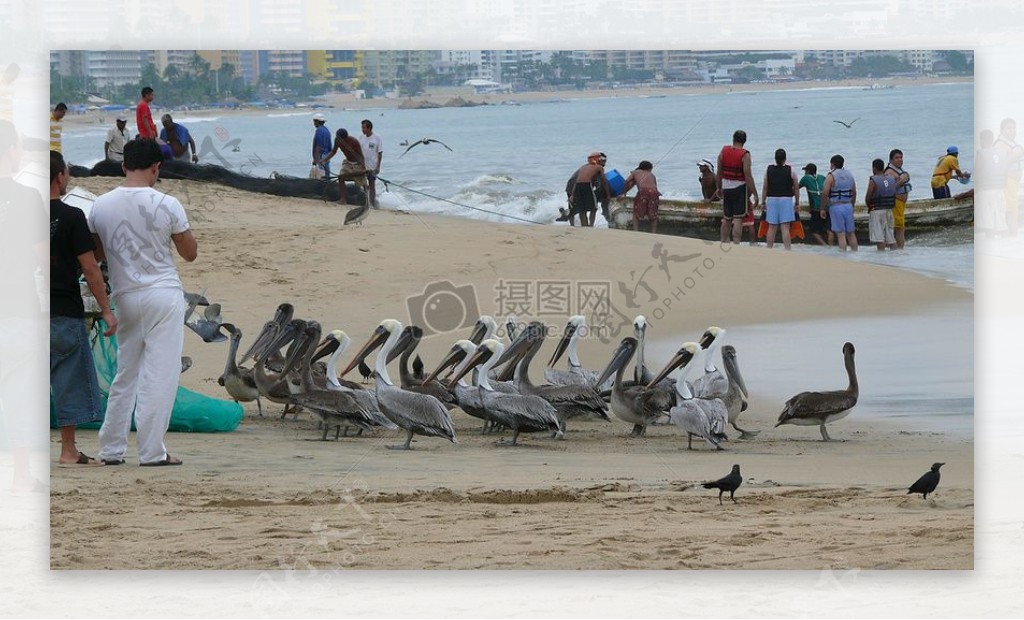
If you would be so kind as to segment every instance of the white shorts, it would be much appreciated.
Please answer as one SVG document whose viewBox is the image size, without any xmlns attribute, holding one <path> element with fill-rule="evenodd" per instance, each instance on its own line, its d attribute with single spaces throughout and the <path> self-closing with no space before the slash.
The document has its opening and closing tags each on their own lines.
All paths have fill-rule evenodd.
<svg viewBox="0 0 1024 620">
<path fill-rule="evenodd" d="M 869 238 L 872 243 L 883 243 L 887 245 L 892 245 L 896 243 L 894 236 L 894 217 L 892 209 L 875 209 L 869 213 Z"/>
</svg>

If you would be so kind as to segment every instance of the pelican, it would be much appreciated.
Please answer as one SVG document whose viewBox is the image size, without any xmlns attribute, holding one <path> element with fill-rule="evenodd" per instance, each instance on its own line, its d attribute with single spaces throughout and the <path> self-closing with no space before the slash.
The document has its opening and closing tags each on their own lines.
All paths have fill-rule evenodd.
<svg viewBox="0 0 1024 620">
<path fill-rule="evenodd" d="M 410 391 L 432 395 L 444 404 L 446 408 L 451 409 L 458 405 L 454 395 L 444 386 L 436 382 L 427 383 L 415 379 L 408 369 L 408 361 L 409 357 L 418 344 L 423 334 L 422 329 L 416 326 L 405 326 L 393 350 L 386 356 L 385 364 L 390 363 L 397 356 L 400 360 L 399 364 L 400 384 L 401 388 Z"/>
<path fill-rule="evenodd" d="M 645 433 L 646 427 L 668 410 L 673 405 L 674 399 L 665 391 L 656 387 L 649 387 L 642 385 L 624 386 L 623 375 L 626 367 L 631 361 L 638 346 L 637 338 L 626 337 L 621 342 L 608 365 L 598 379 L 603 382 L 614 373 L 611 395 L 611 410 L 619 419 L 634 425 L 631 436 L 638 437 Z"/>
<path fill-rule="evenodd" d="M 459 379 L 449 382 L 450 390 L 454 395 L 458 405 L 464 412 L 485 422 L 482 433 L 486 433 L 493 420 L 484 409 L 480 395 L 480 390 L 469 386 L 463 379 L 464 371 L 468 369 L 472 356 L 476 351 L 477 345 L 467 339 L 460 339 L 454 343 L 449 352 L 436 368 L 425 378 L 424 383 L 429 384 L 434 382 L 441 373 L 450 368 L 454 368 L 453 375 L 458 375 Z"/>
<path fill-rule="evenodd" d="M 704 374 L 696 379 L 692 387 L 693 393 L 700 398 L 721 398 L 726 394 L 729 388 L 729 382 L 725 374 L 714 365 L 714 354 L 720 347 L 726 330 L 712 325 L 703 333 L 699 343 L 700 347 L 704 350 Z"/>
<path fill-rule="evenodd" d="M 727 408 L 729 424 L 742 434 L 738 439 L 750 439 L 756 436 L 761 431 L 749 431 L 739 428 L 736 423 L 740 413 L 746 410 L 748 405 L 748 394 L 746 386 L 738 367 L 735 348 L 730 345 L 724 345 L 721 350 L 724 371 L 728 379 L 729 386 L 727 392 L 721 399 Z"/>
<path fill-rule="evenodd" d="M 859 387 L 856 375 L 854 359 L 855 349 L 852 343 L 846 342 L 843 348 L 844 360 L 849 382 L 847 389 L 824 392 L 802 392 L 789 399 L 786 403 L 775 426 L 790 424 L 806 426 L 819 425 L 823 441 L 832 441 L 826 429 L 826 424 L 840 420 L 848 415 L 857 402 L 859 394 Z"/>
<path fill-rule="evenodd" d="M 193 313 L 202 298 L 193 296 L 188 303 L 184 320 L 186 326 L 202 338 L 203 342 L 219 342 L 229 339 L 219 330 L 222 323 L 221 308 L 220 304 L 206 304 L 202 319 L 196 319 L 190 320 Z"/>
<path fill-rule="evenodd" d="M 385 319 L 379 325 L 371 337 L 356 356 L 342 372 L 342 377 L 377 347 L 382 348 L 375 360 L 375 384 L 374 389 L 380 410 L 388 419 L 407 432 L 407 439 L 404 445 L 393 447 L 410 450 L 413 434 L 448 438 L 452 443 L 456 443 L 455 430 L 450 416 L 444 404 L 434 397 L 427 394 L 406 391 L 394 385 L 389 376 L 386 365 L 386 359 L 397 343 L 401 335 L 402 327 L 401 323 L 393 319 Z"/>
<path fill-rule="evenodd" d="M 513 314 L 509 314 L 505 320 L 506 335 L 510 343 L 514 340 L 517 334 L 518 328 L 518 320 L 517 316 Z"/>
<path fill-rule="evenodd" d="M 594 388 L 587 385 L 550 385 L 534 386 L 529 377 L 529 364 L 542 345 L 546 329 L 543 323 L 535 321 L 529 324 L 494 364 L 501 364 L 522 354 L 515 368 L 515 385 L 521 394 L 542 397 L 554 406 L 558 412 L 560 430 L 556 436 L 564 439 L 565 423 L 567 419 L 583 415 L 595 415 L 609 421 L 607 414 L 607 405 Z"/>
<path fill-rule="evenodd" d="M 688 450 L 692 450 L 692 438 L 696 434 L 717 450 L 722 450 L 721 442 L 728 439 L 724 432 L 728 417 L 728 413 L 723 402 L 719 399 L 694 398 L 685 380 L 690 364 L 700 349 L 700 345 L 693 342 L 684 343 L 667 365 L 649 385 L 654 385 L 664 377 L 675 369 L 680 367 L 680 372 L 676 382 L 677 405 L 669 411 L 670 420 L 688 434 Z"/>
<path fill-rule="evenodd" d="M 282 347 L 296 338 L 299 332 L 297 326 L 293 326 L 293 321 L 288 321 L 287 325 L 278 325 L 274 321 L 270 321 L 265 324 L 263 329 L 243 359 L 252 354 L 254 362 L 253 371 L 254 380 L 261 395 L 272 402 L 285 405 L 282 418 L 289 413 L 298 413 L 289 409 L 291 392 L 287 374 L 269 369 L 269 361 L 279 355 Z"/>
<path fill-rule="evenodd" d="M 309 410 L 322 420 L 323 433 L 321 439 L 325 441 L 331 425 L 337 427 L 335 439 L 340 436 L 342 426 L 354 425 L 363 428 L 375 427 L 372 412 L 363 407 L 360 403 L 350 392 L 320 389 L 313 382 L 311 365 L 316 345 L 320 338 L 321 330 L 319 323 L 310 320 L 304 328 L 301 342 L 287 358 L 284 372 L 288 372 L 298 363 L 302 363 L 299 370 L 301 392 L 292 395 L 292 402 Z"/>
<path fill-rule="evenodd" d="M 504 352 L 505 346 L 497 340 L 489 339 L 482 342 L 471 359 L 452 380 L 458 381 L 475 366 L 480 365 L 480 372 L 476 373 L 477 388 L 483 409 L 488 417 L 497 423 L 513 430 L 513 438 L 509 445 L 516 446 L 518 437 L 521 432 L 538 432 L 545 431 L 560 432 L 562 426 L 554 406 L 542 397 L 497 392 L 490 384 L 488 374 L 491 368 Z"/>
<path fill-rule="evenodd" d="M 596 384 L 600 372 L 583 368 L 578 356 L 576 343 L 582 331 L 586 329 L 586 318 L 582 315 L 575 315 L 569 318 L 564 332 L 545 370 L 545 378 L 550 384 L 559 385 L 586 385 L 593 386 L 599 390 L 606 386 Z M 565 352 L 568 352 L 568 359 L 569 369 L 566 371 L 555 369 L 554 366 Z"/>
<path fill-rule="evenodd" d="M 237 363 L 237 353 L 242 336 L 241 330 L 229 323 L 223 323 L 222 327 L 230 333 L 230 343 L 228 355 L 224 371 L 218 379 L 218 384 L 224 387 L 235 402 L 251 402 L 255 400 L 258 406 L 259 415 L 262 416 L 262 407 L 260 399 L 260 393 L 255 381 L 252 369 L 239 367 Z"/>
<path fill-rule="evenodd" d="M 468 339 L 476 345 L 478 345 L 484 340 L 493 338 L 497 330 L 497 322 L 491 315 L 481 315 L 476 322 Z"/>
<path fill-rule="evenodd" d="M 326 376 L 327 380 L 326 388 L 330 390 L 350 393 L 357 401 L 363 410 L 370 412 L 372 419 L 372 425 L 392 430 L 398 430 L 396 426 L 381 413 L 375 395 L 361 386 L 352 387 L 352 383 L 347 381 L 339 380 L 337 370 L 338 361 L 351 342 L 350 338 L 344 331 L 337 329 L 329 333 L 325 339 L 327 348 L 330 352 L 327 364 Z M 362 434 L 364 427 L 357 425 L 359 429 L 358 433 Z M 346 425 L 343 435 L 347 436 L 348 429 Z"/>
<path fill-rule="evenodd" d="M 842 125 L 848 129 L 852 128 L 853 124 L 860 120 L 861 116 L 849 122 L 847 122 L 840 120 L 833 120 L 834 123 L 837 123 Z"/>
<path fill-rule="evenodd" d="M 354 207 L 347 212 L 344 219 L 344 225 L 357 224 L 362 225 L 362 223 L 370 213 L 370 206 L 367 204 Z"/>
</svg>

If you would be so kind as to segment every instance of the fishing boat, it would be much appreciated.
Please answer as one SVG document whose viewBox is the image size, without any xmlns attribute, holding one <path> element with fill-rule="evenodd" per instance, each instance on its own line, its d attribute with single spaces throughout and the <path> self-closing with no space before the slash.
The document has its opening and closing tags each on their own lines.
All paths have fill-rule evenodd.
<svg viewBox="0 0 1024 620">
<path fill-rule="evenodd" d="M 720 239 L 722 203 L 718 202 L 662 199 L 659 206 L 658 233 L 711 240 Z M 934 200 L 908 201 L 905 214 L 907 238 L 930 232 L 945 230 L 951 227 L 972 226 L 974 219 L 974 204 L 973 195 L 960 199 L 954 198 Z M 609 228 L 632 230 L 632 198 L 614 198 L 609 208 Z M 868 213 L 866 207 L 860 205 L 855 208 L 854 217 L 858 241 L 868 244 Z M 801 221 L 806 224 L 810 219 L 805 205 L 801 210 Z M 760 208 L 756 208 L 755 216 L 760 217 Z"/>
</svg>

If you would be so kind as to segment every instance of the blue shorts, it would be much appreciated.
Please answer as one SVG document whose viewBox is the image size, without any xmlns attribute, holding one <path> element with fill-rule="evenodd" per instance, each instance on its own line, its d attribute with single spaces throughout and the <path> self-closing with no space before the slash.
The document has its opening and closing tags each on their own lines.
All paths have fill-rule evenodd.
<svg viewBox="0 0 1024 620">
<path fill-rule="evenodd" d="M 932 188 L 933 194 L 933 199 L 943 199 L 951 197 L 951 191 L 948 185 L 944 185 L 937 188 Z"/>
<path fill-rule="evenodd" d="M 795 218 L 794 213 L 794 199 L 791 197 L 766 197 L 767 221 L 770 225 L 776 225 L 793 222 Z"/>
<path fill-rule="evenodd" d="M 104 411 L 102 400 L 87 330 L 83 318 L 50 317 L 50 385 L 58 426 L 71 426 L 102 420 Z"/>
<path fill-rule="evenodd" d="M 853 205 L 848 203 L 839 203 L 841 204 L 829 205 L 828 209 L 830 218 L 831 231 L 838 233 L 851 233 L 855 232 L 853 212 Z"/>
</svg>

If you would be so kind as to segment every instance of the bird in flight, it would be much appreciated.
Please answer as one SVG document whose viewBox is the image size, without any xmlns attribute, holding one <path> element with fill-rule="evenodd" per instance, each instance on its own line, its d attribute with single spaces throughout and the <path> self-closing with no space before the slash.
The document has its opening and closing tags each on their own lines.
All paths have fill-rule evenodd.
<svg viewBox="0 0 1024 620">
<path fill-rule="evenodd" d="M 848 123 L 840 120 L 834 120 L 833 122 L 841 124 L 848 129 L 852 127 L 854 123 L 856 123 L 862 117 L 859 117 Z"/>
<path fill-rule="evenodd" d="M 410 144 L 409 145 L 399 158 L 403 157 L 407 153 L 413 148 L 418 145 L 423 144 L 427 145 L 429 144 L 436 143 L 441 145 L 445 147 L 448 151 L 454 151 L 452 149 L 442 142 L 438 140 L 428 138 L 424 138 Z"/>
</svg>

